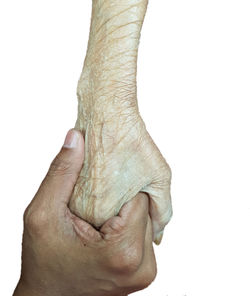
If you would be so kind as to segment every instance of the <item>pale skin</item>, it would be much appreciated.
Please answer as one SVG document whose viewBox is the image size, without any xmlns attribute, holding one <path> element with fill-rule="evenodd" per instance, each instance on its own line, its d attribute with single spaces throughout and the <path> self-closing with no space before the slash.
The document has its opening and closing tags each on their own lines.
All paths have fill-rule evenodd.
<svg viewBox="0 0 250 296">
<path fill-rule="evenodd" d="M 152 226 L 150 217 L 148 213 L 148 198 L 146 194 L 140 193 L 129 202 L 124 205 L 117 216 L 111 218 L 103 224 L 99 231 L 86 222 L 71 213 L 67 206 L 84 161 L 84 139 L 80 132 L 71 130 L 66 137 L 65 145 L 52 163 L 47 174 L 33 200 L 26 210 L 24 216 L 24 226 L 21 276 L 13 296 L 123 296 L 147 287 L 154 279 L 156 275 L 156 265 L 152 241 Z"/>
<path fill-rule="evenodd" d="M 69 205 L 72 212 L 98 228 L 110 218 L 118 214 L 122 206 L 140 192 L 146 192 L 149 197 L 149 211 L 153 226 L 153 239 L 156 243 L 160 243 L 164 228 L 172 216 L 172 210 L 170 192 L 171 170 L 150 136 L 139 113 L 137 102 L 136 80 L 138 47 L 140 38 L 140 34 L 147 7 L 148 0 L 92 0 L 92 16 L 88 48 L 81 77 L 78 84 L 78 118 L 75 127 L 85 135 L 86 142 L 85 147 L 85 161 L 76 185 Z"/>
</svg>

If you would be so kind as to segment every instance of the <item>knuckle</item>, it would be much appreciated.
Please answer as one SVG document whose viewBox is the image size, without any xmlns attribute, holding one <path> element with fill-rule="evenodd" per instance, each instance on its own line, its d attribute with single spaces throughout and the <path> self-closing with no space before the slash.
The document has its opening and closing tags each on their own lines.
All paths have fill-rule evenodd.
<svg viewBox="0 0 250 296">
<path fill-rule="evenodd" d="M 156 267 L 155 266 L 151 266 L 143 273 L 143 277 L 141 278 L 140 285 L 141 289 L 145 289 L 146 288 L 153 282 L 156 277 L 157 273 Z"/>
<path fill-rule="evenodd" d="M 42 231 L 47 227 L 48 223 L 48 219 L 47 214 L 45 210 L 33 210 L 33 209 L 29 207 L 25 210 L 24 215 L 24 223 L 25 229 L 29 231 L 29 233 L 34 234 L 41 234 Z"/>
<path fill-rule="evenodd" d="M 172 177 L 172 171 L 169 165 L 167 164 L 169 163 L 165 163 L 166 165 L 165 164 L 164 177 L 166 178 L 164 178 L 167 184 L 170 184 Z"/>
<path fill-rule="evenodd" d="M 61 158 L 60 156 L 56 156 L 52 163 L 51 162 L 50 168 L 48 174 L 48 175 L 53 176 L 57 176 L 57 175 L 61 176 L 62 175 L 66 175 L 71 173 L 71 164 L 70 162 L 66 160 Z"/>
<path fill-rule="evenodd" d="M 169 166 L 165 161 L 160 168 L 156 173 L 156 177 L 154 181 L 155 184 L 157 184 L 157 186 L 163 189 L 164 188 L 166 188 L 170 189 L 172 177 L 172 172 Z M 159 173 L 160 171 L 160 175 Z"/>
<path fill-rule="evenodd" d="M 23 221 L 25 225 L 27 224 L 28 220 L 28 218 L 30 210 L 30 204 L 25 210 L 23 214 Z"/>
<path fill-rule="evenodd" d="M 171 202 L 170 204 L 167 204 L 167 207 L 162 217 L 162 228 L 161 226 L 162 230 L 163 230 L 170 221 L 171 220 L 173 215 L 173 210 Z"/>
<path fill-rule="evenodd" d="M 173 179 L 172 178 L 172 171 L 169 165 L 167 163 L 167 175 L 169 180 Z"/>
<path fill-rule="evenodd" d="M 171 204 L 168 208 L 168 215 L 166 219 L 166 224 L 165 222 L 166 226 L 170 221 L 172 219 L 173 213 L 173 209 Z"/>
<path fill-rule="evenodd" d="M 106 224 L 106 228 L 105 226 L 104 231 L 106 235 L 106 237 L 112 238 L 118 235 L 118 236 L 124 231 L 125 225 L 118 217 L 114 217 Z"/>
<path fill-rule="evenodd" d="M 139 269 L 142 259 L 142 251 L 137 247 L 130 247 L 119 252 L 112 256 L 110 263 L 111 269 L 115 272 L 117 272 L 121 274 L 133 274 Z"/>
</svg>

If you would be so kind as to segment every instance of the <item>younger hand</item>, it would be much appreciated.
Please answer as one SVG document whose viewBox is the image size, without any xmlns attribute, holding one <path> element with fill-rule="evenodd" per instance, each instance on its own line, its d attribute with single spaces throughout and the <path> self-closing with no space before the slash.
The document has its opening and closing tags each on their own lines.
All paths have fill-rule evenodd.
<svg viewBox="0 0 250 296">
<path fill-rule="evenodd" d="M 70 296 L 111 296 L 126 295 L 144 288 L 152 282 L 156 275 L 156 265 L 152 242 L 152 229 L 151 222 L 148 212 L 148 199 L 146 194 L 140 193 L 133 199 L 123 206 L 118 216 L 111 218 L 103 225 L 99 231 L 95 229 L 90 225 L 70 212 L 68 205 L 73 189 L 83 164 L 84 152 L 84 141 L 80 132 L 71 129 L 67 135 L 64 146 L 52 163 L 47 174 L 33 200 L 26 210 L 24 216 L 24 226 L 22 260 L 22 268 L 20 280 L 13 296 Z"/>
</svg>

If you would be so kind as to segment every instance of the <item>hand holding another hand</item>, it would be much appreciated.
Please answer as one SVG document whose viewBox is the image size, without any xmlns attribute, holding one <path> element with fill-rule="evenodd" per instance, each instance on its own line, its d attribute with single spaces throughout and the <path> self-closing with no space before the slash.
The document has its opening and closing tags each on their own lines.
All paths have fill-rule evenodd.
<svg viewBox="0 0 250 296">
<path fill-rule="evenodd" d="M 22 260 L 22 268 L 20 280 L 13 296 L 48 296 L 80 296 L 99 296 L 126 295 L 144 288 L 152 282 L 156 275 L 156 265 L 152 241 L 152 229 L 151 222 L 148 212 L 148 198 L 146 194 L 140 193 L 129 202 L 124 205 L 118 215 L 109 219 L 98 231 L 83 220 L 72 214 L 67 206 L 84 160 L 84 140 L 80 132 L 71 129 L 66 138 L 65 145 L 52 163 L 50 168 L 37 193 L 25 212 L 24 217 L 24 226 Z"/>
</svg>

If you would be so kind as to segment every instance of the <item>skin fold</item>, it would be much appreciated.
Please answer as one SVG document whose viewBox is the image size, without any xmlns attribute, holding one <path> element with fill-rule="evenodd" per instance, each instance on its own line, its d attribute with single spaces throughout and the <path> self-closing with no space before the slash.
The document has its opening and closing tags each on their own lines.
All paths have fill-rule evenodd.
<svg viewBox="0 0 250 296">
<path fill-rule="evenodd" d="M 140 35 L 147 7 L 148 0 L 92 0 L 92 12 L 90 32 L 87 52 L 82 73 L 78 83 L 77 93 L 78 97 L 78 116 L 75 128 L 82 132 L 85 137 L 85 160 L 69 204 L 71 211 L 79 217 L 90 223 L 98 229 L 110 218 L 117 215 L 124 204 L 130 200 L 139 192 L 147 193 L 149 197 L 149 211 L 153 227 L 153 238 L 156 243 L 160 242 L 164 228 L 172 216 L 172 210 L 170 192 L 171 170 L 147 131 L 138 109 L 137 100 L 136 74 L 137 70 L 137 58 Z"/>
</svg>

